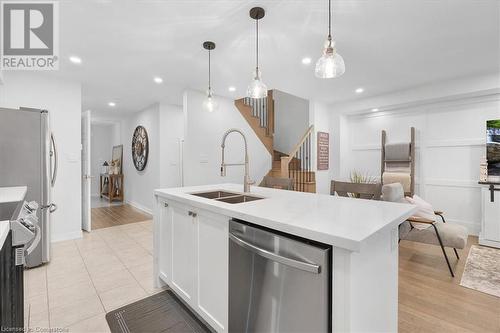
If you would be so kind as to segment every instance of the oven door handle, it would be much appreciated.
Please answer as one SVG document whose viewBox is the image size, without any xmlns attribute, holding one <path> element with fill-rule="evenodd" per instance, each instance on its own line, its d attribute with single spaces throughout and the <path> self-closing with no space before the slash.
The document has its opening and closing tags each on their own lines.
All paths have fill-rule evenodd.
<svg viewBox="0 0 500 333">
<path fill-rule="evenodd" d="M 35 235 L 34 239 L 30 245 L 26 250 L 26 256 L 30 255 L 35 248 L 37 247 L 40 242 L 41 238 L 41 230 L 39 226 L 37 225 L 35 225 Z"/>
<path fill-rule="evenodd" d="M 240 238 L 229 232 L 229 238 L 238 245 L 256 254 L 268 259 L 282 264 L 288 266 L 305 271 L 316 274 L 320 273 L 321 269 L 320 265 L 314 264 L 309 263 L 278 255 L 274 253 L 264 249 L 258 247 Z"/>
</svg>

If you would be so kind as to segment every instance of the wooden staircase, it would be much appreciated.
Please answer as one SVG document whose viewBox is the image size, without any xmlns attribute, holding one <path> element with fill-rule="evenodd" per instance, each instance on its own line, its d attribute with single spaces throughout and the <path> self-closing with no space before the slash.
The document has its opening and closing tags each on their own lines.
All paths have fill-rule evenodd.
<svg viewBox="0 0 500 333">
<path fill-rule="evenodd" d="M 295 191 L 308 192 L 316 193 L 316 186 L 315 173 L 312 169 L 312 141 L 313 125 L 308 129 L 294 149 L 288 154 L 274 150 L 273 142 L 274 128 L 274 102 L 272 90 L 268 92 L 268 97 L 263 99 L 256 99 L 244 98 L 235 100 L 235 106 L 246 120 L 264 145 L 273 158 L 272 168 L 267 175 L 273 177 L 293 179 Z"/>
<path fill-rule="evenodd" d="M 274 101 L 272 95 L 272 91 L 268 91 L 268 97 L 263 99 L 256 99 L 244 98 L 235 100 L 235 106 L 246 120 L 252 128 L 271 155 L 273 155 L 273 145 L 274 123 Z"/>
<path fill-rule="evenodd" d="M 282 161 L 282 157 L 288 158 L 288 155 L 281 152 L 275 150 L 273 153 L 273 160 L 272 169 L 268 172 L 267 176 L 275 177 L 280 178 L 292 178 L 294 181 L 294 190 L 299 191 L 305 192 L 316 193 L 316 186 L 315 171 L 310 171 L 302 170 L 302 163 L 295 157 L 293 157 L 289 164 L 289 168 L 288 173 L 283 174 L 282 167 L 282 163 L 288 163 L 287 159 Z"/>
</svg>

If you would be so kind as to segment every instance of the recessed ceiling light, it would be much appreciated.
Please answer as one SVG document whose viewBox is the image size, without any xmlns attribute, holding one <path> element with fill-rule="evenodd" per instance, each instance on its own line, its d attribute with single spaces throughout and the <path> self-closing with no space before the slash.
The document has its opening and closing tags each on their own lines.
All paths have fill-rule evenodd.
<svg viewBox="0 0 500 333">
<path fill-rule="evenodd" d="M 163 79 L 160 77 L 154 77 L 154 79 L 153 79 L 155 83 L 159 84 L 163 83 Z"/>
<path fill-rule="evenodd" d="M 302 64 L 307 65 L 309 65 L 311 63 L 312 59 L 310 57 L 306 57 L 302 59 Z"/>
<path fill-rule="evenodd" d="M 76 64 L 80 64 L 82 63 L 82 59 L 80 57 L 74 56 L 70 56 L 69 59 L 72 63 Z"/>
<path fill-rule="evenodd" d="M 364 92 L 364 88 L 358 88 L 354 91 L 359 94 Z"/>
<path fill-rule="evenodd" d="M 378 108 L 374 108 L 370 110 L 373 112 L 377 112 L 380 110 Z"/>
<path fill-rule="evenodd" d="M 116 103 L 114 102 L 110 102 L 109 101 L 108 106 L 113 107 L 117 106 L 116 105 Z"/>
<path fill-rule="evenodd" d="M 233 92 L 237 91 L 235 90 L 237 89 L 233 86 L 229 86 L 231 87 L 228 87 L 228 91 Z"/>
</svg>

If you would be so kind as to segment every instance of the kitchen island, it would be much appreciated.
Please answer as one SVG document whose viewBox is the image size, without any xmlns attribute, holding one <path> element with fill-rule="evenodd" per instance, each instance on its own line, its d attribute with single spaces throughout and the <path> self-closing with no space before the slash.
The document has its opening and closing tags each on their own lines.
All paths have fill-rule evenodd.
<svg viewBox="0 0 500 333">
<path fill-rule="evenodd" d="M 154 215 L 154 274 L 158 285 L 167 285 L 217 332 L 228 332 L 229 264 L 229 220 L 236 219 L 261 227 L 331 247 L 331 329 L 335 332 L 350 332 L 373 331 L 397 332 L 398 286 L 398 225 L 415 212 L 416 208 L 412 205 L 357 199 L 256 187 L 251 188 L 250 201 L 237 203 L 231 199 L 203 197 L 204 193 L 241 193 L 244 187 L 234 183 L 155 190 L 156 205 Z"/>
</svg>

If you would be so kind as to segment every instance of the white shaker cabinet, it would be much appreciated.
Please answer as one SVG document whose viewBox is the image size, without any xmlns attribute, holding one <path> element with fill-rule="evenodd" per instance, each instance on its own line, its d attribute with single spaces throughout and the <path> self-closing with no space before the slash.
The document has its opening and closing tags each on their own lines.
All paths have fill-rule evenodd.
<svg viewBox="0 0 500 333">
<path fill-rule="evenodd" d="M 169 204 L 163 201 L 158 201 L 157 214 L 155 218 L 156 223 L 155 228 L 155 240 L 159 255 L 158 256 L 158 275 L 164 282 L 170 285 L 171 284 L 172 262 L 172 217 L 171 215 L 172 211 L 169 207 Z"/>
<path fill-rule="evenodd" d="M 482 187 L 482 212 L 481 231 L 479 237 L 479 244 L 489 246 L 500 248 L 500 192 L 495 192 L 495 198 L 494 202 L 491 202 L 490 193 L 489 189 L 486 187 Z"/>
<path fill-rule="evenodd" d="M 166 283 L 199 315 L 218 332 L 227 332 L 228 312 L 228 217 L 198 209 L 171 201 L 160 201 L 159 206 L 160 216 L 158 229 L 160 234 L 158 246 L 159 252 L 158 258 L 159 276 Z"/>
<path fill-rule="evenodd" d="M 203 318 L 214 328 L 220 332 L 226 332 L 228 321 L 228 243 L 228 217 L 223 216 L 204 211 L 199 211 L 197 218 L 196 229 L 197 245 L 197 270 L 196 274 L 198 291 L 197 304 L 198 311 Z"/>
<path fill-rule="evenodd" d="M 172 261 L 171 288 L 188 303 L 194 302 L 195 292 L 195 271 L 196 267 L 192 264 L 196 261 L 196 239 L 194 234 L 195 230 L 195 218 L 192 211 L 187 207 L 180 205 L 169 204 L 172 228 L 171 238 L 172 248 Z"/>
</svg>

